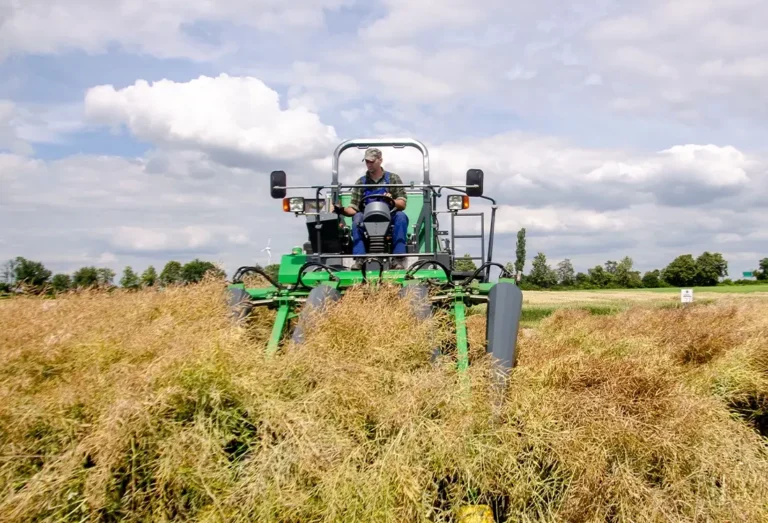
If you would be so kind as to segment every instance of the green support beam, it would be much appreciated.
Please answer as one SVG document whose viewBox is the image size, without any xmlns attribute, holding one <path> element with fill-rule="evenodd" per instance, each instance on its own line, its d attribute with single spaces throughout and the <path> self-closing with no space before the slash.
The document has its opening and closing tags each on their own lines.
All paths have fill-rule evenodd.
<svg viewBox="0 0 768 523">
<path fill-rule="evenodd" d="M 456 296 L 454 303 L 454 313 L 456 329 L 457 357 L 457 369 L 463 373 L 469 367 L 468 354 L 468 341 L 466 325 L 466 307 L 462 296 Z"/>
<path fill-rule="evenodd" d="M 288 302 L 284 302 L 280 304 L 267 348 L 267 355 L 271 356 L 277 352 L 288 318 L 292 308 Z"/>
</svg>

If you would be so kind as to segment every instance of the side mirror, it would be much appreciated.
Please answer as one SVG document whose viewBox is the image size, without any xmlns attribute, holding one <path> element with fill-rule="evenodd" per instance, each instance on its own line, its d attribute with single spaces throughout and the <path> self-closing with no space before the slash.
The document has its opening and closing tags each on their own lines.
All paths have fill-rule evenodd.
<svg viewBox="0 0 768 523">
<path fill-rule="evenodd" d="M 270 187 L 271 197 L 274 199 L 280 199 L 285 198 L 287 192 L 285 188 L 283 188 L 287 186 L 286 173 L 283 171 L 273 171 L 270 175 Z M 284 187 L 282 188 L 276 188 L 278 187 Z"/>
<path fill-rule="evenodd" d="M 473 197 L 477 197 L 482 196 L 483 192 L 483 180 L 484 174 L 481 169 L 469 169 L 466 174 L 466 185 L 469 186 L 476 185 L 479 187 L 467 187 L 466 189 L 467 195 Z"/>
</svg>

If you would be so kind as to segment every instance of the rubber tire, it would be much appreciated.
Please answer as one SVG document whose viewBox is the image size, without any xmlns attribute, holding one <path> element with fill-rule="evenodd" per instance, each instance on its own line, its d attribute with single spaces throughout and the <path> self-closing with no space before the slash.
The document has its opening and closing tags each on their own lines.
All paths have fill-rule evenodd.
<svg viewBox="0 0 768 523">
<path fill-rule="evenodd" d="M 253 308 L 254 307 L 246 302 L 250 299 L 250 295 L 243 289 L 237 288 L 233 288 L 228 290 L 228 302 L 230 309 L 230 316 L 233 322 L 240 323 L 244 321 L 250 314 Z"/>
<path fill-rule="evenodd" d="M 510 370 L 517 364 L 517 344 L 523 299 L 522 292 L 519 287 L 511 283 L 502 282 L 492 286 L 488 300 L 486 335 L 487 343 L 486 352 L 491 354 L 504 375 L 508 375 Z"/>
<path fill-rule="evenodd" d="M 305 334 L 306 330 L 312 327 L 309 318 L 311 311 L 319 310 L 321 312 L 325 310 L 325 306 L 328 300 L 337 301 L 340 299 L 341 295 L 337 289 L 324 285 L 319 285 L 311 290 L 298 319 L 297 324 L 292 335 L 292 340 L 297 344 L 303 344 L 305 340 Z"/>
<path fill-rule="evenodd" d="M 419 321 L 424 321 L 432 316 L 432 305 L 429 299 L 429 290 L 427 286 L 423 284 L 413 285 L 402 287 L 399 294 L 400 298 L 409 299 L 411 310 Z M 433 364 L 441 354 L 440 347 L 434 347 L 430 359 Z"/>
</svg>

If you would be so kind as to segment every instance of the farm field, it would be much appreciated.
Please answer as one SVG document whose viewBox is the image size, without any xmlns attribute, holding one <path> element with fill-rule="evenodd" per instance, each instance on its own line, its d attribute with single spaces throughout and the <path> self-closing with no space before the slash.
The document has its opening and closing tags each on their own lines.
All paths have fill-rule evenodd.
<svg viewBox="0 0 768 523">
<path fill-rule="evenodd" d="M 709 287 L 691 287 L 695 294 L 703 293 L 704 294 L 741 294 L 768 293 L 768 284 L 756 284 L 752 285 L 728 285 Z M 582 293 L 586 293 L 595 292 L 608 294 L 617 293 L 666 293 L 679 294 L 681 288 L 671 287 L 666 287 L 662 288 L 646 288 L 630 290 L 614 289 L 610 289 L 595 291 L 583 291 L 577 290 L 571 292 Z"/>
<path fill-rule="evenodd" d="M 680 307 L 679 294 L 642 291 L 525 292 L 518 364 L 503 396 L 492 386 L 491 367 L 483 353 L 484 315 L 469 315 L 470 358 L 469 389 L 457 377 L 451 354 L 431 365 L 428 354 L 450 335 L 441 315 L 419 323 L 391 289 L 372 295 L 359 288 L 331 307 L 301 348 L 288 346 L 274 359 L 263 356 L 273 313 L 262 309 L 245 329 L 230 325 L 219 283 L 208 283 L 164 292 L 92 293 L 52 300 L 17 298 L 0 301 L 0 470 L 0 521 L 152 520 L 165 521 L 455 521 L 462 507 L 485 503 L 498 521 L 766 521 L 768 510 L 768 293 L 696 292 L 693 306 Z"/>
<path fill-rule="evenodd" d="M 571 309 L 586 310 L 593 314 L 612 314 L 632 308 L 677 308 L 682 307 L 679 288 L 667 289 L 606 290 L 574 291 L 525 291 L 522 325 L 530 328 L 542 319 L 561 309 Z M 702 304 L 741 302 L 751 300 L 768 303 L 768 286 L 758 285 L 754 286 L 694 288 L 694 306 Z M 734 288 L 734 292 L 727 292 Z"/>
</svg>

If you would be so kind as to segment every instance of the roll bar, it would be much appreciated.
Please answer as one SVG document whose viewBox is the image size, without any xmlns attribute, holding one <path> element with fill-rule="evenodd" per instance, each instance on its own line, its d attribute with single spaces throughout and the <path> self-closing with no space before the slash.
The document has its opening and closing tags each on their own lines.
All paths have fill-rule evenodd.
<svg viewBox="0 0 768 523">
<path fill-rule="evenodd" d="M 412 138 L 382 138 L 380 139 L 354 139 L 345 141 L 338 145 L 333 154 L 332 173 L 332 185 L 338 185 L 338 176 L 339 160 L 341 153 L 350 148 L 366 149 L 370 147 L 393 147 L 397 148 L 412 147 L 421 151 L 423 158 L 423 184 L 430 184 L 429 171 L 430 171 L 429 156 L 426 146 L 421 142 Z"/>
</svg>

